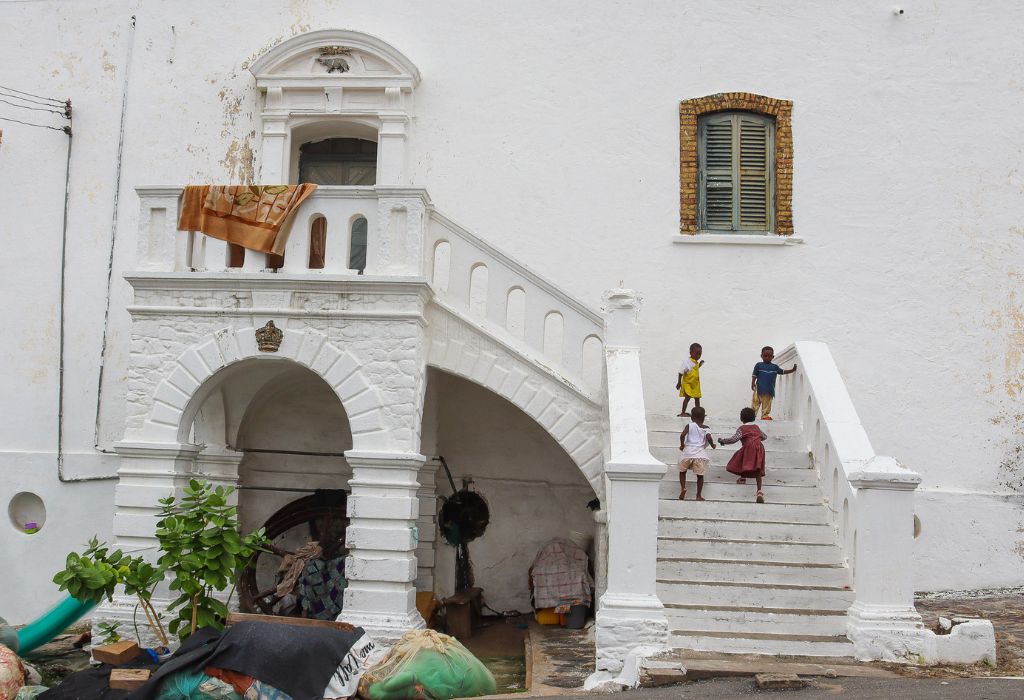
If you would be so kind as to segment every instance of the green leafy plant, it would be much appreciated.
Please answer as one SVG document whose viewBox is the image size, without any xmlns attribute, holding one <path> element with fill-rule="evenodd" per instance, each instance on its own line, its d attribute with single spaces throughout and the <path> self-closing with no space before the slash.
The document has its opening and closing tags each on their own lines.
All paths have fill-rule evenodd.
<svg viewBox="0 0 1024 700">
<path fill-rule="evenodd" d="M 97 625 L 100 636 L 100 640 L 103 645 L 107 645 L 115 643 L 121 640 L 121 638 L 117 623 L 102 622 Z"/>
<path fill-rule="evenodd" d="M 68 554 L 65 568 L 54 576 L 53 582 L 78 600 L 100 602 L 105 599 L 111 600 L 118 585 L 124 585 L 126 594 L 136 596 L 151 626 L 164 646 L 169 643 L 160 618 L 151 603 L 153 589 L 164 577 L 163 571 L 147 562 L 141 557 L 132 557 L 125 554 L 119 549 L 112 551 L 107 543 L 101 542 L 94 536 L 81 554 L 73 552 Z"/>
<path fill-rule="evenodd" d="M 156 534 L 162 553 L 157 564 L 173 576 L 169 589 L 180 594 L 167 608 L 176 615 L 168 624 L 169 631 L 183 640 L 201 626 L 223 627 L 228 614 L 227 606 L 213 596 L 215 592 L 222 591 L 235 581 L 237 573 L 268 542 L 263 528 L 242 537 L 239 533 L 237 507 L 227 502 L 234 489 L 191 479 L 180 500 L 173 496 L 160 500 L 161 509 Z"/>
</svg>

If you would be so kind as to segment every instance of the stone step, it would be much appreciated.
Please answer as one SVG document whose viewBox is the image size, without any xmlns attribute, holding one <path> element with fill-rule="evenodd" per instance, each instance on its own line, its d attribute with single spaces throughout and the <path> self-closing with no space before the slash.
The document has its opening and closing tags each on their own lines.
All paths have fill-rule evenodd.
<svg viewBox="0 0 1024 700">
<path fill-rule="evenodd" d="M 782 468 L 795 468 L 812 469 L 812 462 L 808 452 L 790 451 L 766 451 L 766 457 L 765 461 L 767 470 Z M 677 440 L 669 446 L 650 446 L 650 453 L 657 459 L 667 464 L 674 465 L 678 463 L 681 453 Z M 728 449 L 729 445 L 708 450 L 710 464 L 714 466 L 725 466 L 736 452 L 736 449 Z"/>
<path fill-rule="evenodd" d="M 831 544 L 834 540 L 834 528 L 830 525 L 783 521 L 760 520 L 756 522 L 745 520 L 729 520 L 714 518 L 701 519 L 695 518 L 659 518 L 659 537 L 683 538 L 690 539 L 747 540 L 820 544 Z"/>
<path fill-rule="evenodd" d="M 790 564 L 809 563 L 831 565 L 840 565 L 843 560 L 841 549 L 833 543 L 819 544 L 740 540 L 667 538 L 658 538 L 658 556 L 664 558 L 703 558 L 715 560 L 743 560 L 770 561 Z"/>
<path fill-rule="evenodd" d="M 822 498 L 817 486 L 795 486 L 772 484 L 766 487 L 766 497 L 770 491 L 770 501 L 774 503 L 813 504 L 822 505 Z M 742 485 L 734 483 L 735 477 L 727 482 L 712 482 L 705 476 L 704 498 L 711 500 L 748 502 L 754 499 L 756 491 L 753 483 Z M 670 467 L 669 475 L 673 478 L 663 479 L 659 485 L 659 499 L 676 500 L 679 492 L 678 471 Z M 687 474 L 687 500 L 692 500 L 696 493 L 696 485 L 694 475 Z"/>
<path fill-rule="evenodd" d="M 756 607 L 793 609 L 846 611 L 853 602 L 854 595 L 851 590 L 833 587 L 788 586 L 777 584 L 736 584 L 719 582 L 659 580 L 657 586 L 658 596 L 664 605 L 708 606 L 715 607 Z"/>
<path fill-rule="evenodd" d="M 822 504 L 798 504 L 771 502 L 766 491 L 766 502 L 759 504 L 754 501 L 756 487 L 748 484 L 748 501 L 712 500 L 712 489 L 705 496 L 705 501 L 692 500 L 695 493 L 695 483 L 688 484 L 687 501 L 659 499 L 659 518 L 687 518 L 783 522 L 822 525 L 828 523 L 828 512 Z"/>
<path fill-rule="evenodd" d="M 779 420 L 767 421 L 759 420 L 754 422 L 770 437 L 793 437 L 803 434 L 802 424 L 798 421 Z M 690 422 L 690 418 L 667 414 L 647 414 L 646 419 L 648 431 L 674 431 L 678 434 L 686 423 Z M 739 410 L 733 416 L 713 415 L 706 418 L 705 423 L 714 433 L 727 432 L 731 435 L 741 423 L 739 419 Z"/>
<path fill-rule="evenodd" d="M 665 609 L 670 631 L 685 630 L 707 632 L 741 632 L 755 634 L 763 634 L 841 636 L 846 635 L 846 611 L 769 609 L 755 608 L 709 608 L 702 606 L 676 606 Z"/>
<path fill-rule="evenodd" d="M 716 582 L 796 585 L 840 587 L 850 585 L 849 570 L 839 565 L 797 564 L 787 564 L 770 561 L 752 561 L 716 560 L 668 557 L 659 557 L 657 564 L 657 578 L 664 580 L 682 580 Z"/>
<path fill-rule="evenodd" d="M 797 486 L 816 487 L 818 483 L 817 472 L 812 469 L 781 468 L 777 469 L 768 467 L 763 482 L 763 486 Z M 735 484 L 737 477 L 725 470 L 724 466 L 712 466 L 707 471 L 705 478 L 705 484 Z M 678 468 L 677 463 L 671 463 L 662 479 L 665 482 L 678 482 Z M 749 489 L 753 489 L 756 483 L 751 478 L 745 486 Z M 694 482 L 693 474 L 688 474 L 688 481 Z"/>
<path fill-rule="evenodd" d="M 725 653 L 796 656 L 853 657 L 854 647 L 845 636 L 793 635 L 752 634 L 740 633 L 705 633 L 681 630 L 670 633 L 668 644 L 671 648 Z"/>
</svg>

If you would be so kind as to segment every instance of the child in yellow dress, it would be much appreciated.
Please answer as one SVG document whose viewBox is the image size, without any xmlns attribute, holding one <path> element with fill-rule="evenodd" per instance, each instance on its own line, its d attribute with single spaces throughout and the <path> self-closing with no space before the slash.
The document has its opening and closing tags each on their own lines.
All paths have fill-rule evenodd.
<svg viewBox="0 0 1024 700">
<path fill-rule="evenodd" d="M 695 408 L 700 407 L 701 391 L 700 385 L 699 370 L 704 363 L 701 359 L 702 347 L 699 343 L 692 343 L 689 349 L 691 355 L 682 365 L 678 373 L 676 388 L 679 392 L 679 396 L 683 398 L 683 401 L 679 417 L 689 417 L 691 413 L 687 413 L 687 406 L 692 397 Z"/>
</svg>

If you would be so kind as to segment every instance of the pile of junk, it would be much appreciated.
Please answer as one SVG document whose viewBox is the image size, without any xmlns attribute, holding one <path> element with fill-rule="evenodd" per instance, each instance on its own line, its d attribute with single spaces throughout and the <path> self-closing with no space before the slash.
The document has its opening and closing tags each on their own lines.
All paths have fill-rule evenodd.
<svg viewBox="0 0 1024 700">
<path fill-rule="evenodd" d="M 92 647 L 94 665 L 66 676 L 60 684 L 50 688 L 43 686 L 37 672 L 19 658 L 17 633 L 0 623 L 0 670 L 0 700 L 335 700 L 357 697 L 367 700 L 437 700 L 493 694 L 496 689 L 495 680 L 486 667 L 455 638 L 429 629 L 410 631 L 389 648 L 376 644 L 363 629 L 346 623 L 231 613 L 225 630 L 202 626 L 188 636 L 174 652 L 161 655 L 158 650 L 140 648 L 133 640 Z"/>
<path fill-rule="evenodd" d="M 157 527 L 160 555 L 156 561 L 117 550 L 93 539 L 82 553 L 69 553 L 66 568 L 53 578 L 70 595 L 33 624 L 14 630 L 0 619 L 0 700 L 334 700 L 358 697 L 367 700 L 444 700 L 493 694 L 497 685 L 490 670 L 460 642 L 475 635 L 486 608 L 482 589 L 475 586 L 468 544 L 483 535 L 491 517 L 486 500 L 465 481 L 459 490 L 444 463 L 451 489 L 438 514 L 438 530 L 455 550 L 455 594 L 438 600 L 431 591 L 418 593 L 416 602 L 428 628 L 411 630 L 390 646 L 370 637 L 364 629 L 339 621 L 344 603 L 347 517 L 346 491 L 321 489 L 291 502 L 273 514 L 258 531 L 242 536 L 229 489 L 192 480 L 180 500 L 165 499 Z M 537 623 L 582 629 L 592 605 L 593 578 L 582 534 L 573 532 L 569 538 L 553 538 L 539 550 L 527 575 Z M 91 665 L 48 687 L 18 654 L 29 654 L 90 613 L 97 604 L 111 599 L 115 590 L 139 597 L 135 615 L 145 614 L 152 636 L 139 635 L 139 624 L 98 623 L 92 627 Z M 149 598 L 165 583 L 182 596 L 169 606 L 178 612 L 158 613 Z M 526 631 L 524 613 L 491 611 L 499 617 Z M 239 611 L 229 611 L 222 591 L 237 586 Z M 119 637 L 134 626 L 136 642 Z M 169 633 L 176 634 L 181 644 L 175 649 Z"/>
</svg>

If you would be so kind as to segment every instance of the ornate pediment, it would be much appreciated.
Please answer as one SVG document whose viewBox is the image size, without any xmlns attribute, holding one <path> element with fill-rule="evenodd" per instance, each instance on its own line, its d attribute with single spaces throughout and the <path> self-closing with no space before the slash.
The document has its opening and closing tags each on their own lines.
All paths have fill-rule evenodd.
<svg viewBox="0 0 1024 700">
<path fill-rule="evenodd" d="M 339 85 L 356 84 L 362 87 L 397 87 L 411 90 L 419 81 L 419 72 L 406 57 L 386 42 L 366 34 L 345 30 L 324 30 L 303 34 L 283 42 L 266 53 L 249 68 L 260 86 L 297 87 L 329 79 Z"/>
</svg>

